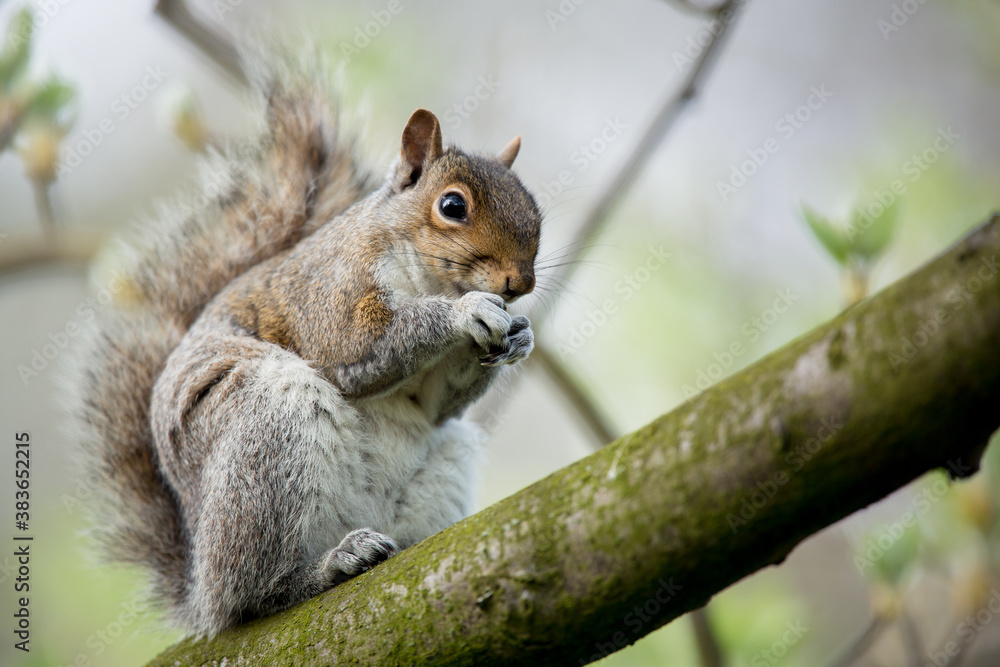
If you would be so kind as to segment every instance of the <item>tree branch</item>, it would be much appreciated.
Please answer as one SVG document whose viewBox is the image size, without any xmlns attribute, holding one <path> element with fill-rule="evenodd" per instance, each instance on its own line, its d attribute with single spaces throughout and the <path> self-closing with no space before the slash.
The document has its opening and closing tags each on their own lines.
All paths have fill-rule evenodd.
<svg viewBox="0 0 1000 667">
<path fill-rule="evenodd" d="M 567 246 L 570 250 L 568 257 L 562 261 L 553 282 L 555 286 L 554 293 L 558 293 L 579 266 L 578 260 L 587 249 L 590 242 L 599 235 L 607 221 L 610 213 L 664 138 L 673 127 L 683 111 L 698 94 L 738 16 L 739 6 L 734 0 L 726 0 L 716 8 L 699 10 L 710 18 L 720 22 L 719 29 L 709 33 L 708 41 L 695 61 L 691 64 L 688 74 L 679 90 L 668 98 L 641 136 L 633 151 L 615 174 L 606 184 L 576 230 L 572 240 Z"/>
<path fill-rule="evenodd" d="M 176 30 L 190 41 L 228 74 L 241 83 L 247 83 L 247 75 L 243 68 L 239 54 L 233 40 L 220 30 L 198 19 L 183 0 L 157 0 L 154 11 Z"/>
<path fill-rule="evenodd" d="M 722 650 L 711 623 L 707 606 L 693 610 L 688 616 L 692 624 L 702 667 L 724 667 L 725 663 Z"/>
<path fill-rule="evenodd" d="M 544 345 L 537 344 L 529 359 L 539 366 L 574 411 L 582 420 L 587 429 L 595 437 L 597 447 L 603 446 L 615 439 L 616 433 L 598 406 L 590 398 L 580 383 L 575 380 L 562 362 Z"/>
<path fill-rule="evenodd" d="M 239 627 L 209 641 L 185 641 L 159 656 L 152 665 L 262 664 L 294 654 L 297 664 L 396 664 L 493 665 L 519 663 L 578 665 L 632 642 L 708 600 L 714 594 L 758 569 L 780 562 L 806 537 L 879 499 L 931 469 L 947 465 L 955 474 L 971 474 L 991 433 L 1000 425 L 995 403 L 1000 391 L 1000 282 L 996 263 L 1000 248 L 999 215 L 928 266 L 690 400 L 670 414 L 409 549 L 380 566 L 289 611 Z"/>
<path fill-rule="evenodd" d="M 55 242 L 56 232 L 55 216 L 52 204 L 51 193 L 51 182 L 35 179 L 31 179 L 31 183 L 37 211 L 39 216 L 39 221 L 46 239 L 46 242 L 51 245 Z"/>
<path fill-rule="evenodd" d="M 875 615 L 859 636 L 839 655 L 832 662 L 828 667 L 849 667 L 862 657 L 880 636 L 889 625 L 889 619 L 882 615 Z"/>
<path fill-rule="evenodd" d="M 42 237 L 31 235 L 0 235 L 0 277 L 40 265 L 58 263 L 77 265 L 85 268 L 101 245 L 106 241 L 105 237 L 96 233 L 85 233 L 63 229 L 54 235 Z"/>
<path fill-rule="evenodd" d="M 668 4 L 681 11 L 686 13 L 698 15 L 703 15 L 717 12 L 727 3 L 725 2 L 708 5 L 697 4 L 691 0 L 667 0 Z"/>
</svg>

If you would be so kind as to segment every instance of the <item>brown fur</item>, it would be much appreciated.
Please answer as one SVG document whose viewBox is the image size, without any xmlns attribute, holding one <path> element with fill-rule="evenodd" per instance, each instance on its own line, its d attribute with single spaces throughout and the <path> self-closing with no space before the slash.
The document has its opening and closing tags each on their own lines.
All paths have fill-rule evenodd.
<svg viewBox="0 0 1000 667">
<path fill-rule="evenodd" d="M 380 290 L 373 288 L 360 299 L 354 309 L 354 319 L 359 330 L 366 332 L 365 335 L 375 338 L 380 338 L 384 333 L 392 319 L 393 312 L 386 303 L 387 295 Z"/>
<path fill-rule="evenodd" d="M 147 221 L 121 244 L 123 291 L 83 334 L 68 374 L 69 405 L 78 447 L 82 479 L 97 481 L 89 507 L 93 531 L 105 559 L 146 567 L 153 599 L 162 604 L 177 625 L 187 625 L 182 609 L 189 575 L 188 533 L 180 510 L 178 491 L 166 483 L 153 443 L 149 414 L 153 386 L 171 352 L 206 305 L 225 286 L 249 268 L 292 247 L 374 188 L 376 181 L 354 155 L 353 139 L 340 134 L 337 108 L 325 83 L 331 78 L 316 62 L 296 63 L 261 59 L 255 66 L 255 88 L 260 91 L 265 122 L 258 136 L 209 159 L 205 166 L 208 176 L 200 187 L 160 208 L 157 222 Z"/>
<path fill-rule="evenodd" d="M 429 111 L 418 110 L 406 125 L 399 157 L 379 190 L 339 132 L 323 74 L 280 62 L 263 69 L 256 83 L 265 100 L 266 129 L 249 151 L 233 150 L 207 167 L 219 176 L 203 186 L 208 205 L 194 209 L 181 203 L 164 211 L 164 220 L 126 247 L 131 258 L 123 269 L 131 297 L 100 316 L 80 356 L 74 385 L 85 467 L 101 479 L 94 519 L 108 558 L 147 567 L 154 591 L 176 623 L 195 633 L 212 633 L 237 621 L 282 609 L 362 571 L 404 546 L 441 529 L 467 512 L 472 441 L 451 421 L 488 388 L 501 367 L 527 357 L 534 343 L 528 319 L 508 315 L 504 303 L 532 290 L 540 222 L 537 204 L 509 168 L 517 150 L 509 145 L 499 159 L 442 148 L 439 122 Z M 439 204 L 452 191 L 467 199 L 465 219 L 448 219 Z M 382 516 L 392 536 L 356 524 L 350 516 Z M 379 447 L 388 443 L 396 463 L 379 466 Z M 378 479 L 388 492 L 368 493 Z M 318 553 L 313 532 L 323 526 Z"/>
</svg>

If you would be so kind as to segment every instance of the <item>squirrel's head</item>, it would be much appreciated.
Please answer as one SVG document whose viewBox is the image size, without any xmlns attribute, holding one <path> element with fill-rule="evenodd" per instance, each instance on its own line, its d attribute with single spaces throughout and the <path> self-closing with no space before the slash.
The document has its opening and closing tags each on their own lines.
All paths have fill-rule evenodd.
<svg viewBox="0 0 1000 667">
<path fill-rule="evenodd" d="M 400 207 L 407 225 L 406 233 L 423 281 L 442 294 L 458 296 L 470 291 L 483 291 L 499 295 L 509 302 L 532 291 L 535 284 L 534 266 L 539 242 L 541 216 L 537 203 L 510 168 L 520 148 L 520 137 L 516 137 L 495 157 L 469 155 L 453 147 L 443 148 L 440 124 L 431 111 L 417 109 L 403 130 L 401 151 L 390 172 L 388 186 L 392 191 L 393 207 Z"/>
</svg>

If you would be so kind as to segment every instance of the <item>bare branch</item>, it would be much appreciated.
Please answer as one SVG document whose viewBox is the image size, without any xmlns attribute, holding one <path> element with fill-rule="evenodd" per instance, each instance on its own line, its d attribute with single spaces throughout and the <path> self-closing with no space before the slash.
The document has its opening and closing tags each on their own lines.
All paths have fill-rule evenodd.
<svg viewBox="0 0 1000 667">
<path fill-rule="evenodd" d="M 547 347 L 541 344 L 537 344 L 529 360 L 533 362 L 542 370 L 568 402 L 573 410 L 582 420 L 595 439 L 599 448 L 617 438 L 615 432 L 596 404 L 590 398 L 582 387 L 559 360 L 553 356 Z"/>
<path fill-rule="evenodd" d="M 923 665 L 925 656 L 920 631 L 911 615 L 904 609 L 900 611 L 899 620 L 900 628 L 904 641 L 910 667 L 920 667 Z"/>
<path fill-rule="evenodd" d="M 724 3 L 712 14 L 720 23 L 719 30 L 710 33 L 710 39 L 692 66 L 681 88 L 667 100 L 639 139 L 631 155 L 627 158 L 618 171 L 606 184 L 577 229 L 569 245 L 570 255 L 558 269 L 554 282 L 554 294 L 563 287 L 579 265 L 578 259 L 601 232 L 608 219 L 609 214 L 685 109 L 698 93 L 738 17 L 739 11 L 737 4 L 730 0 Z"/>
<path fill-rule="evenodd" d="M 706 6 L 689 0 L 666 0 L 668 4 L 681 11 L 687 13 L 699 15 L 710 15 L 718 13 L 725 5 L 730 3 L 724 2 Z"/>
<path fill-rule="evenodd" d="M 688 616 L 693 626 L 700 659 L 702 667 L 723 667 L 725 663 L 721 647 L 711 624 L 707 606 L 691 611 Z"/>
<path fill-rule="evenodd" d="M 0 239 L 0 276 L 13 273 L 37 266 L 49 264 L 62 264 L 77 265 L 84 269 L 105 240 L 104 236 L 98 234 L 73 232 L 64 229 L 50 240 L 34 236 L 19 236 L 9 235 Z"/>
<path fill-rule="evenodd" d="M 183 0 L 158 0 L 154 11 L 191 42 L 228 74 L 243 84 L 247 84 L 247 76 L 242 66 L 238 51 L 232 39 L 222 31 L 203 22 L 197 18 Z"/>
<path fill-rule="evenodd" d="M 838 656 L 833 661 L 828 667 L 850 667 L 869 649 L 888 626 L 890 621 L 884 616 L 878 614 L 873 616 L 869 623 L 858 637 Z"/>
<path fill-rule="evenodd" d="M 55 217 L 52 205 L 51 196 L 51 182 L 38 179 L 31 179 L 31 183 L 34 195 L 35 203 L 43 233 L 48 243 L 52 245 L 55 241 L 56 233 Z"/>
</svg>

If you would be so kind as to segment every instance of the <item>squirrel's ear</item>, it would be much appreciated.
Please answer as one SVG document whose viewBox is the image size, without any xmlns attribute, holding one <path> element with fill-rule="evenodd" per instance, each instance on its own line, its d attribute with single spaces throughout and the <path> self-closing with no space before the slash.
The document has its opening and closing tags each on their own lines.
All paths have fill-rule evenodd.
<svg viewBox="0 0 1000 667">
<path fill-rule="evenodd" d="M 425 109 L 418 109 L 412 115 L 403 131 L 400 161 L 395 180 L 399 189 L 402 190 L 416 183 L 426 165 L 440 157 L 443 153 L 441 127 L 438 120 L 433 113 Z"/>
<path fill-rule="evenodd" d="M 519 151 L 521 142 L 521 136 L 515 136 L 497 155 L 497 159 L 508 168 L 511 167 Z"/>
</svg>

